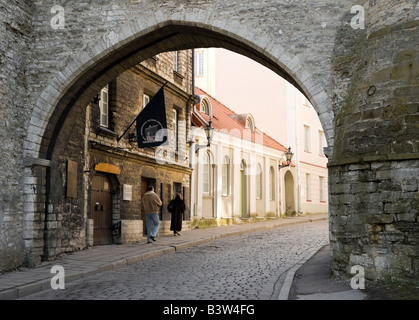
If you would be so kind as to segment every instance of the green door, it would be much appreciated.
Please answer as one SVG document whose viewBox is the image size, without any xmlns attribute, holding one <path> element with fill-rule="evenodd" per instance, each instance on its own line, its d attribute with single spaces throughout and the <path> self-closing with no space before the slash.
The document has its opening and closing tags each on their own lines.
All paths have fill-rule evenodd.
<svg viewBox="0 0 419 320">
<path fill-rule="evenodd" d="M 248 217 L 247 198 L 247 181 L 244 168 L 245 167 L 243 163 L 242 166 L 240 173 L 241 181 L 241 217 L 246 218 Z"/>
</svg>

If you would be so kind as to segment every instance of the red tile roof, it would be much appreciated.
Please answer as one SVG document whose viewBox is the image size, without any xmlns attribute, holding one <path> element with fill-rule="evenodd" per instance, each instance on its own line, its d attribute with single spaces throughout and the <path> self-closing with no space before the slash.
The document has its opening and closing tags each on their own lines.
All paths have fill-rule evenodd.
<svg viewBox="0 0 419 320">
<path fill-rule="evenodd" d="M 224 132 L 243 139 L 254 142 L 259 143 L 263 142 L 264 146 L 280 150 L 285 152 L 289 150 L 286 147 L 263 132 L 256 127 L 254 132 L 247 128 L 245 128 L 245 121 L 241 121 L 239 120 L 248 117 L 242 117 L 231 110 L 206 92 L 199 88 L 195 88 L 195 93 L 199 95 L 205 95 L 211 100 L 213 116 L 212 119 L 212 127 L 218 131 Z M 192 112 L 191 120 L 194 125 L 198 127 L 204 126 L 203 122 Z M 197 109 L 201 116 L 207 121 L 209 120 L 209 116 L 199 111 L 200 109 L 200 104 L 198 104 Z"/>
</svg>

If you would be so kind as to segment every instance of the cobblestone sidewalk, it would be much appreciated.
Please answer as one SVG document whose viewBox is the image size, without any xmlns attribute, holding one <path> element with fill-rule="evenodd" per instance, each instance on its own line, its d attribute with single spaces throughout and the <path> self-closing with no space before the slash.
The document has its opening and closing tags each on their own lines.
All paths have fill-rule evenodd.
<svg viewBox="0 0 419 320">
<path fill-rule="evenodd" d="M 304 223 L 312 221 L 327 220 L 327 214 L 320 214 L 295 217 L 289 217 L 259 222 L 203 229 L 198 229 L 182 232 L 182 236 L 178 237 L 169 236 L 159 237 L 157 242 L 148 245 L 146 241 L 139 243 L 116 245 L 99 246 L 74 253 L 65 255 L 61 258 L 54 261 L 46 262 L 35 268 L 24 268 L 20 270 L 0 275 L 0 299 L 4 300 L 20 298 L 30 294 L 51 288 L 51 280 L 56 273 L 51 273 L 51 268 L 56 265 L 65 265 L 65 279 L 66 283 L 91 275 L 118 267 L 179 250 L 221 238 L 256 231 L 274 228 L 292 224 Z"/>
</svg>

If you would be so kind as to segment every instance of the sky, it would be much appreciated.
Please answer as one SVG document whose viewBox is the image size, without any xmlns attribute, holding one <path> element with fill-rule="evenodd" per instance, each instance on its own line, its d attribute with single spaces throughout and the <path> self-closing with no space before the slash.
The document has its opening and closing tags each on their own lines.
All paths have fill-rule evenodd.
<svg viewBox="0 0 419 320">
<path fill-rule="evenodd" d="M 216 84 L 214 92 L 210 94 L 237 114 L 250 113 L 253 115 L 257 127 L 279 142 L 285 144 L 286 136 L 285 98 L 286 92 L 285 88 L 287 82 L 282 78 L 272 71 L 251 59 L 224 49 L 216 49 L 217 52 L 215 60 L 216 72 L 217 75 L 215 79 Z M 200 84 L 199 79 L 195 83 Z M 201 87 L 205 92 L 206 88 Z"/>
</svg>

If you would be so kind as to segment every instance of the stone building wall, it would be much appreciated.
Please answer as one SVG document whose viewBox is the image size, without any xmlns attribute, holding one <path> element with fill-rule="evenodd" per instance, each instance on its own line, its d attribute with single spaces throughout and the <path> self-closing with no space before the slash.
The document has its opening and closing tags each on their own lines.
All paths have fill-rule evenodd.
<svg viewBox="0 0 419 320">
<path fill-rule="evenodd" d="M 27 64 L 28 40 L 31 30 L 31 14 L 29 1 L 15 1 L 0 4 L 0 137 L 1 141 L 0 178 L 0 270 L 11 269 L 24 262 L 26 257 L 25 246 L 25 238 L 31 235 L 32 229 L 29 234 L 25 234 L 25 222 L 22 215 L 25 206 L 32 209 L 33 201 L 31 194 L 22 194 L 21 185 L 24 168 L 22 161 L 23 150 L 21 141 L 25 134 L 25 123 L 29 112 L 26 107 L 27 99 Z M 37 179 L 36 169 L 29 169 L 32 179 L 24 181 L 34 187 Z"/>
<path fill-rule="evenodd" d="M 418 220 L 419 140 L 419 57 L 417 48 L 419 43 L 419 21 L 402 21 L 412 13 L 407 2 L 392 2 L 391 9 L 383 11 L 382 2 L 368 8 L 368 28 L 360 31 L 356 39 L 350 29 L 342 29 L 341 42 L 347 47 L 337 47 L 334 69 L 338 75 L 334 78 L 344 84 L 345 78 L 351 80 L 343 100 L 338 102 L 340 109 L 336 114 L 336 140 L 333 157 L 329 164 L 330 188 L 330 226 L 333 270 L 340 275 L 349 274 L 353 264 L 365 267 L 367 279 L 419 279 L 418 251 L 419 227 Z"/>
<path fill-rule="evenodd" d="M 349 164 L 345 166 L 334 167 L 330 170 L 333 174 L 331 181 L 330 205 L 333 210 L 330 216 L 331 248 L 333 253 L 332 264 L 337 273 L 341 275 L 349 274 L 351 266 L 360 265 L 365 268 L 365 275 L 367 279 L 373 280 L 377 279 L 386 280 L 402 278 L 416 280 L 419 275 L 419 267 L 417 253 L 417 248 L 419 237 L 419 230 L 417 221 L 419 200 L 417 172 L 419 163 L 416 159 L 407 161 L 384 161 L 366 162 L 362 164 Z"/>
<path fill-rule="evenodd" d="M 109 126 L 105 128 L 100 125 L 100 115 L 99 100 L 94 100 L 81 112 L 70 111 L 61 130 L 69 133 L 58 136 L 51 161 L 48 191 L 48 207 L 44 247 L 41 259 L 54 259 L 62 253 L 78 250 L 95 244 L 91 240 L 96 222 L 93 221 L 91 187 L 93 177 L 100 172 L 95 170 L 97 163 L 109 164 L 120 168 L 120 174 L 104 173 L 110 178 L 111 184 L 110 188 L 112 195 L 112 223 L 113 243 L 119 243 L 143 241 L 143 217 L 141 207 L 142 179 L 152 179 L 156 186 L 154 191 L 161 196 L 163 203 L 162 222 L 160 234 L 169 232 L 166 221 L 170 221 L 170 215 L 165 208 L 173 195 L 173 183 L 181 184 L 187 202 L 190 197 L 190 171 L 187 158 L 187 131 L 190 126 L 190 112 L 187 102 L 190 97 L 191 83 L 185 80 L 180 89 L 176 84 L 168 83 L 165 88 L 166 110 L 169 130 L 173 129 L 172 109 L 176 107 L 178 111 L 179 129 L 179 152 L 175 158 L 176 162 L 172 163 L 171 159 L 167 159 L 167 164 L 159 164 L 156 160 L 156 148 L 139 149 L 135 138 L 136 134 L 135 124 L 119 141 L 117 140 L 130 125 L 144 107 L 142 98 L 145 93 L 153 96 L 171 75 L 172 81 L 179 75 L 173 75 L 173 54 L 169 52 L 158 55 L 152 62 L 159 61 L 158 68 L 146 68 L 147 62 L 132 68 L 111 81 L 108 86 L 109 98 Z M 75 197 L 68 197 L 68 180 L 72 174 L 77 177 L 77 188 Z M 132 186 L 132 196 L 130 200 L 123 200 L 123 185 Z M 191 64 L 191 51 L 184 51 L 182 63 L 185 67 Z M 68 173 L 69 160 L 77 163 L 77 172 Z M 40 221 L 39 225 L 41 230 L 45 227 Z M 171 150 L 172 140 L 166 150 Z M 190 75 L 183 78 L 190 80 Z M 160 72 L 164 77 L 154 72 Z"/>
</svg>

